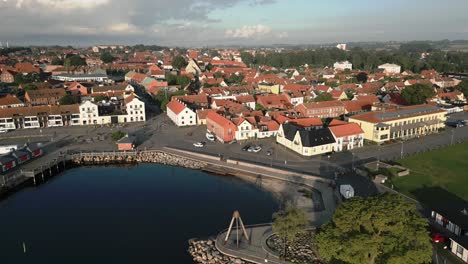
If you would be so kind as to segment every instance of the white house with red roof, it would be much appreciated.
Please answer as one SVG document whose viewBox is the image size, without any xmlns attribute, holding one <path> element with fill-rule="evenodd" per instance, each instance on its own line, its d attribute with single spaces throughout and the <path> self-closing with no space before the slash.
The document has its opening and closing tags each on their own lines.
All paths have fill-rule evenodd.
<svg viewBox="0 0 468 264">
<path fill-rule="evenodd" d="M 167 115 L 174 123 L 176 125 L 180 127 L 185 126 L 192 126 L 197 125 L 197 115 L 194 111 L 187 107 L 184 103 L 177 99 L 175 99 L 168 103 L 167 108 Z"/>
<path fill-rule="evenodd" d="M 257 138 L 259 130 L 256 127 L 256 123 L 255 118 L 246 118 L 240 117 L 242 118 L 232 119 L 233 123 L 237 126 L 237 131 L 235 131 L 235 139 L 239 141 L 242 140 L 246 140 L 254 138 Z"/>
<path fill-rule="evenodd" d="M 334 147 L 334 151 L 339 152 L 347 150 L 351 150 L 357 148 L 363 147 L 364 139 L 364 132 L 358 124 L 354 123 L 349 123 L 344 125 L 330 126 L 329 128 L 336 140 Z"/>
</svg>

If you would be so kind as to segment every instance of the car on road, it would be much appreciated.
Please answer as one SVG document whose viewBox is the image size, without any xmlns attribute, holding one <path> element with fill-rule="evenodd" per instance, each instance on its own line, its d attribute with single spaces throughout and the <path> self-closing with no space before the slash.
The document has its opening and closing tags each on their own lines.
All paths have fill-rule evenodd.
<svg viewBox="0 0 468 264">
<path fill-rule="evenodd" d="M 193 147 L 202 148 L 205 146 L 205 142 L 197 142 L 193 144 L 195 146 Z"/>
<path fill-rule="evenodd" d="M 439 233 L 435 233 L 431 235 L 431 238 L 432 242 L 437 243 L 442 243 L 446 242 L 446 238 L 441 234 Z"/>
<path fill-rule="evenodd" d="M 0 129 L 0 133 L 6 133 L 9 131 L 7 129 L 1 128 Z"/>
<path fill-rule="evenodd" d="M 208 132 L 207 134 L 206 132 L 206 138 L 210 141 L 215 141 L 215 136 L 212 134 Z"/>
<path fill-rule="evenodd" d="M 464 120 L 450 120 L 452 121 L 447 121 L 446 124 L 448 126 L 456 128 L 464 127 L 466 124 Z"/>
<path fill-rule="evenodd" d="M 242 146 L 242 151 L 248 151 L 250 148 L 251 146 L 252 145 L 249 144 L 245 145 L 243 148 Z"/>
<path fill-rule="evenodd" d="M 266 154 L 268 156 L 272 156 L 273 154 L 273 150 L 271 149 L 267 151 Z"/>
</svg>

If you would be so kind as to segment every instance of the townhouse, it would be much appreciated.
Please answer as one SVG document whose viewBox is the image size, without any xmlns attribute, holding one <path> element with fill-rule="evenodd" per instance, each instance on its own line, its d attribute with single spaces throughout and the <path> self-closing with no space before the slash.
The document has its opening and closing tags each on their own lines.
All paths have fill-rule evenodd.
<svg viewBox="0 0 468 264">
<path fill-rule="evenodd" d="M 340 124 L 335 126 L 330 124 L 329 128 L 334 137 L 336 141 L 333 147 L 333 151 L 339 152 L 349 150 L 354 150 L 352 149 L 363 147 L 364 143 L 364 132 L 358 124 L 352 123 L 348 123 L 350 124 L 344 123 L 346 124 Z"/>
<path fill-rule="evenodd" d="M 219 141 L 223 143 L 227 143 L 233 141 L 236 137 L 237 126 L 230 120 L 226 118 L 215 112 L 211 112 L 207 114 L 206 121 L 207 131 L 214 135 Z"/>
<path fill-rule="evenodd" d="M 50 89 L 32 90 L 28 90 L 25 94 L 25 99 L 28 105 L 36 106 L 39 105 L 55 105 L 59 104 L 60 99 L 64 97 L 66 93 L 65 89 L 61 88 L 56 88 L 58 89 Z"/>
<path fill-rule="evenodd" d="M 24 103 L 15 96 L 8 94 L 4 97 L 0 98 L 0 108 L 8 108 L 23 107 L 25 106 Z"/>
<path fill-rule="evenodd" d="M 382 143 L 394 139 L 404 139 L 422 136 L 433 133 L 437 133 L 440 129 L 445 127 L 446 116 L 446 112 L 432 105 L 414 105 L 416 106 L 397 107 L 386 109 L 383 111 L 377 111 L 356 115 L 349 118 L 349 123 L 357 123 L 364 131 L 366 140 Z"/>
<path fill-rule="evenodd" d="M 299 105 L 295 107 L 296 110 L 302 113 L 304 117 L 332 118 L 340 116 L 346 113 L 345 107 L 341 101 L 325 101 L 323 102 L 316 102 L 304 103 Z"/>
<path fill-rule="evenodd" d="M 178 99 L 177 98 L 173 98 L 167 105 L 167 115 L 174 123 L 177 127 L 190 126 L 197 125 L 197 114 L 184 103 Z"/>
</svg>

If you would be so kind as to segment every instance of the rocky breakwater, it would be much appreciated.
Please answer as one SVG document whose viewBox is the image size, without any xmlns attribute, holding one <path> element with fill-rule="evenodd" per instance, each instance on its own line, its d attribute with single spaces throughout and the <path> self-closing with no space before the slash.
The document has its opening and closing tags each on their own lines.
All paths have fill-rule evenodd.
<svg viewBox="0 0 468 264">
<path fill-rule="evenodd" d="M 195 263 L 206 264 L 246 264 L 250 263 L 237 258 L 226 256 L 221 253 L 216 249 L 214 240 L 189 240 L 189 247 L 188 252 L 192 257 Z"/>
<path fill-rule="evenodd" d="M 72 162 L 76 165 L 93 165 L 116 164 L 150 163 L 156 163 L 164 165 L 184 167 L 190 169 L 201 169 L 207 165 L 205 163 L 176 155 L 160 151 L 146 151 L 144 152 L 139 152 L 135 154 L 115 153 L 85 153 L 74 155 L 72 158 Z"/>
</svg>

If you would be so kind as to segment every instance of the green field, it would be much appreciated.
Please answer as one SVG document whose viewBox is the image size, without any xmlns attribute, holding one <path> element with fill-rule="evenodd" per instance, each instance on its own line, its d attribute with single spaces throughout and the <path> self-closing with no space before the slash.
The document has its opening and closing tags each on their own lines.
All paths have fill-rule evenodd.
<svg viewBox="0 0 468 264">
<path fill-rule="evenodd" d="M 397 190 L 415 198 L 414 191 L 430 187 L 440 187 L 468 201 L 468 142 L 450 147 L 412 156 L 408 158 L 397 161 L 411 170 L 411 175 L 404 177 L 392 179 L 392 182 Z M 427 195 L 431 195 L 429 192 Z"/>
</svg>

